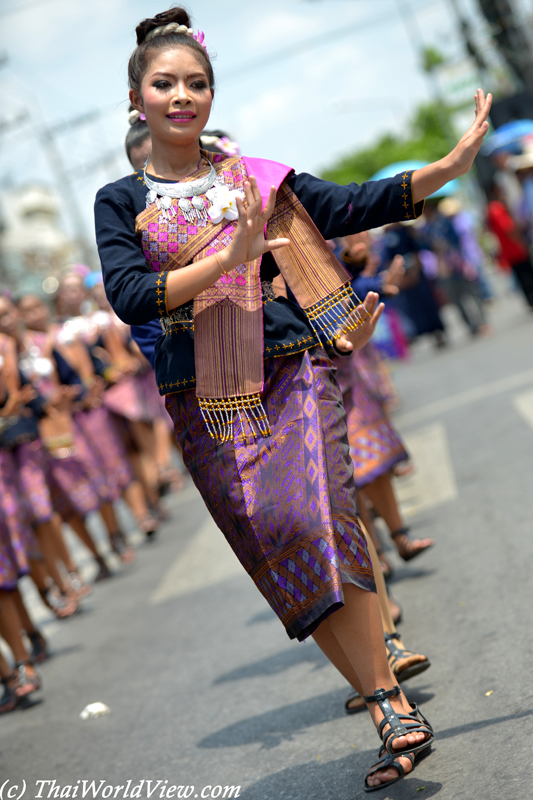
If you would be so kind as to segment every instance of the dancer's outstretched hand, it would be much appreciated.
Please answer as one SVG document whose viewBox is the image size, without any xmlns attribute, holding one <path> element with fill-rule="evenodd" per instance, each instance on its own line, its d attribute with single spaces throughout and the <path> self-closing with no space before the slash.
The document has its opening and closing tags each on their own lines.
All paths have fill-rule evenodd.
<svg viewBox="0 0 533 800">
<path fill-rule="evenodd" d="M 487 120 L 492 103 L 492 96 L 489 92 L 486 98 L 482 89 L 478 89 L 475 96 L 475 118 L 473 123 L 450 153 L 442 159 L 415 171 L 412 176 L 412 197 L 415 204 L 428 197 L 448 182 L 464 174 L 469 171 L 478 152 L 489 127 Z"/>
<path fill-rule="evenodd" d="M 230 271 L 240 264 L 252 261 L 266 252 L 290 245 L 290 240 L 285 238 L 266 240 L 264 232 L 265 226 L 273 212 L 276 199 L 276 189 L 272 185 L 266 206 L 262 211 L 262 200 L 255 177 L 251 176 L 244 184 L 244 189 L 246 205 L 241 198 L 237 198 L 236 203 L 239 214 L 237 225 L 231 244 L 219 254 L 225 271 Z"/>
<path fill-rule="evenodd" d="M 355 330 L 344 333 L 335 340 L 335 347 L 341 353 L 346 354 L 360 349 L 366 345 L 369 341 L 374 332 L 377 323 L 385 307 L 383 303 L 379 303 L 379 295 L 374 292 L 369 292 L 366 296 L 363 304 L 358 307 L 359 313 L 364 320 L 363 324 L 359 325 Z"/>
<path fill-rule="evenodd" d="M 469 171 L 478 152 L 489 127 L 487 120 L 492 102 L 492 95 L 489 93 L 486 98 L 482 89 L 478 89 L 475 96 L 475 118 L 472 124 L 462 137 L 457 145 L 449 156 L 453 158 L 457 175 L 462 175 Z"/>
</svg>

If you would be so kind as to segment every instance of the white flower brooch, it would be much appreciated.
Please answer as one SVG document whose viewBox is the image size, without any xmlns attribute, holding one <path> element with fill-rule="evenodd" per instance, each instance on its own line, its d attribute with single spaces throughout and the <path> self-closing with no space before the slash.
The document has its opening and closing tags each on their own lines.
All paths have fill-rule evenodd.
<svg viewBox="0 0 533 800">
<path fill-rule="evenodd" d="M 238 220 L 239 214 L 236 200 L 239 198 L 244 199 L 244 193 L 239 190 L 231 190 L 222 185 L 216 185 L 206 192 L 206 198 L 210 201 L 211 205 L 207 212 L 213 224 L 218 224 L 224 218 L 231 221 Z"/>
</svg>

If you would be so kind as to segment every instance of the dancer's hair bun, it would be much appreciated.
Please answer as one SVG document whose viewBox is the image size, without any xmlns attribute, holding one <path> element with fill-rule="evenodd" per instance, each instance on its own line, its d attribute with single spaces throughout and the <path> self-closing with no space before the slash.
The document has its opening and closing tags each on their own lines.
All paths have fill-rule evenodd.
<svg viewBox="0 0 533 800">
<path fill-rule="evenodd" d="M 158 14 L 154 17 L 145 19 L 136 27 L 137 45 L 141 45 L 146 39 L 149 33 L 157 28 L 163 28 L 170 25 L 182 26 L 188 29 L 192 28 L 191 20 L 187 11 L 181 7 L 174 7 Z"/>
</svg>

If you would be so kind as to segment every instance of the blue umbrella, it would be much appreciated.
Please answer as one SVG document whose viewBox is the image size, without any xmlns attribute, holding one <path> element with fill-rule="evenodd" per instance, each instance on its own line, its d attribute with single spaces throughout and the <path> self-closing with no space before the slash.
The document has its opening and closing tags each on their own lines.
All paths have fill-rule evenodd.
<svg viewBox="0 0 533 800">
<path fill-rule="evenodd" d="M 372 176 L 369 180 L 380 180 L 386 178 L 390 178 L 407 171 L 416 170 L 420 169 L 428 164 L 428 162 L 415 160 L 396 162 L 381 169 Z M 430 196 L 433 198 L 442 198 L 457 194 L 460 188 L 460 182 L 455 179 L 446 184 Z"/>
<path fill-rule="evenodd" d="M 525 136 L 533 134 L 533 120 L 529 119 L 522 119 L 505 123 L 485 139 L 480 151 L 485 155 L 492 155 L 498 152 L 511 152 L 519 155 L 522 151 L 521 139 Z"/>
</svg>

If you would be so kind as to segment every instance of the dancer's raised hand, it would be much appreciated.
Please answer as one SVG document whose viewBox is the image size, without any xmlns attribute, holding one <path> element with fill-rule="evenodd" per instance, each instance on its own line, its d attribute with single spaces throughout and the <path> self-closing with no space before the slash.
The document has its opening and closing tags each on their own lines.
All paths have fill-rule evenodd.
<svg viewBox="0 0 533 800">
<path fill-rule="evenodd" d="M 487 120 L 492 103 L 492 96 L 490 92 L 486 97 L 482 89 L 478 89 L 475 96 L 475 118 L 473 123 L 461 138 L 455 148 L 445 157 L 414 172 L 412 178 L 412 196 L 415 204 L 428 197 L 448 182 L 464 174 L 469 171 L 478 152 L 489 127 Z"/>
<path fill-rule="evenodd" d="M 457 172 L 457 176 L 462 175 L 469 171 L 478 152 L 489 127 L 487 120 L 492 102 L 492 95 L 489 93 L 486 98 L 482 89 L 478 89 L 475 96 L 475 118 L 472 124 L 462 137 L 457 145 L 451 153 L 449 157 L 453 159 L 455 168 Z"/>
<path fill-rule="evenodd" d="M 374 292 L 368 292 L 362 305 L 358 306 L 358 311 L 364 322 L 354 330 L 344 333 L 335 339 L 335 346 L 338 351 L 343 354 L 347 354 L 360 349 L 367 344 L 374 332 L 377 323 L 385 307 L 383 303 L 379 303 L 379 295 Z"/>
<path fill-rule="evenodd" d="M 276 189 L 272 185 L 266 206 L 262 210 L 262 200 L 255 177 L 251 176 L 244 184 L 245 203 L 241 198 L 237 198 L 236 203 L 239 214 L 238 221 L 232 241 L 219 255 L 225 271 L 230 271 L 240 264 L 252 261 L 266 252 L 290 245 L 290 240 L 283 238 L 269 240 L 265 238 L 265 227 L 274 209 L 276 197 Z"/>
</svg>

